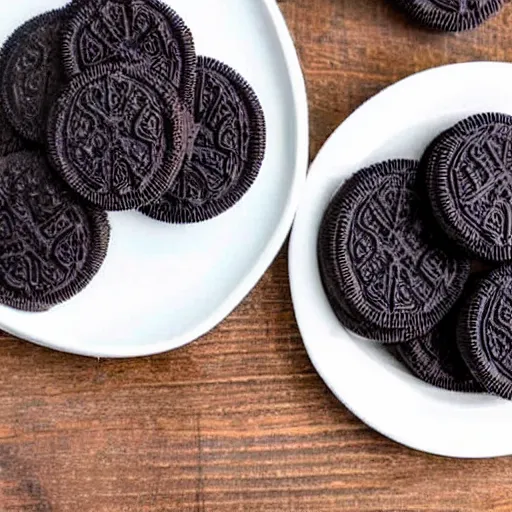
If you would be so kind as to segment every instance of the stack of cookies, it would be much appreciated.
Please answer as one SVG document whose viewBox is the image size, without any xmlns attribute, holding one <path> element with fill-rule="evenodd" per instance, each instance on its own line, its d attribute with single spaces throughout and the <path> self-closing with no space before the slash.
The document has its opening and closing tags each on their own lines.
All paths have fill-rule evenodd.
<svg viewBox="0 0 512 512">
<path fill-rule="evenodd" d="M 469 117 L 438 136 L 427 149 L 421 161 L 407 160 L 386 161 L 361 170 L 343 184 L 331 201 L 321 225 L 318 242 L 319 270 L 327 297 L 339 321 L 356 334 L 388 345 L 416 376 L 433 385 L 456 391 L 484 391 L 512 400 L 512 117 L 501 113 L 486 113 Z"/>
<path fill-rule="evenodd" d="M 2 47 L 0 66 L 0 302 L 27 311 L 43 311 L 71 297 L 85 287 L 99 269 L 107 253 L 110 229 L 105 211 L 136 210 L 155 219 L 170 223 L 191 223 L 208 220 L 226 211 L 241 199 L 255 181 L 263 161 L 266 141 L 264 113 L 254 91 L 236 71 L 215 59 L 196 56 L 192 34 L 178 14 L 158 0 L 76 0 L 67 7 L 38 16 L 17 29 Z"/>
</svg>

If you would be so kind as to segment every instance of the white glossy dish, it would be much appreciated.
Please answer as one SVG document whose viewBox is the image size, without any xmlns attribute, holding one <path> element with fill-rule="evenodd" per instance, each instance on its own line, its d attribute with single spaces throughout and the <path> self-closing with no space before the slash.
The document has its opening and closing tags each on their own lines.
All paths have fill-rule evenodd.
<svg viewBox="0 0 512 512">
<path fill-rule="evenodd" d="M 512 403 L 486 395 L 471 395 L 440 390 L 418 380 L 376 343 L 359 338 L 346 330 L 340 325 L 330 307 L 320 281 L 316 255 L 317 235 L 322 216 L 333 194 L 346 178 L 362 167 L 389 158 L 419 158 L 427 145 L 438 133 L 468 115 L 486 111 L 497 111 L 512 114 L 512 63 L 468 63 L 436 68 L 410 77 L 388 88 L 364 104 L 339 127 L 323 147 L 312 166 L 293 229 L 290 246 L 290 279 L 295 312 L 303 339 L 314 366 L 335 395 L 355 414 L 374 429 L 400 443 L 416 449 L 436 454 L 458 457 L 487 457 L 512 454 Z"/>
<path fill-rule="evenodd" d="M 254 287 L 279 251 L 290 229 L 306 174 L 308 159 L 308 117 L 305 87 L 296 52 L 282 16 L 274 0 L 167 0 L 193 30 L 198 53 L 217 58 L 237 69 L 252 85 L 259 97 L 265 112 L 268 129 L 266 157 L 259 177 L 247 195 L 231 210 L 213 220 L 196 225 L 176 226 L 160 223 L 133 212 L 109 214 L 112 227 L 111 243 L 105 263 L 90 285 L 72 300 L 46 313 L 30 314 L 0 306 L 0 328 L 33 342 L 59 350 L 96 357 L 126 357 L 147 355 L 175 349 L 206 333 L 227 316 Z M 0 40 L 4 40 L 17 26 L 37 14 L 66 4 L 65 0 L 23 0 L 18 2 L 2 2 L 0 6 Z"/>
</svg>

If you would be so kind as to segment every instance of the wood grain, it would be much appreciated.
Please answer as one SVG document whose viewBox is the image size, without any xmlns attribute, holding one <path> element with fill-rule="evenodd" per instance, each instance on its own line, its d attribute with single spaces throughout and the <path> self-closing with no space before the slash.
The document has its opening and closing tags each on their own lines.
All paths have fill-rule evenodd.
<svg viewBox="0 0 512 512">
<path fill-rule="evenodd" d="M 212 333 L 188 347 L 166 355 L 130 361 L 93 360 L 56 353 L 4 336 L 0 341 L 0 511 L 63 512 L 219 512 L 458 511 L 512 511 L 512 458 L 478 461 L 458 461 L 421 454 L 395 444 L 367 428 L 334 399 L 314 371 L 306 355 L 295 322 L 288 287 L 287 264 L 284 250 L 256 289 L 235 312 Z M 410 23 L 385 0 L 281 0 L 280 5 L 296 41 L 307 80 L 311 114 L 311 151 L 314 156 L 332 130 L 366 99 L 397 80 L 419 70 L 446 63 L 479 60 L 512 60 L 512 6 L 477 32 L 455 35 L 430 33 Z"/>
</svg>

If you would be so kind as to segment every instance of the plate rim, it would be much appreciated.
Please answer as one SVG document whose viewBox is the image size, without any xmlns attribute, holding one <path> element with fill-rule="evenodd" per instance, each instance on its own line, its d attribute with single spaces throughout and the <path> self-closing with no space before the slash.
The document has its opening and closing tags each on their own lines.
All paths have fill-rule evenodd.
<svg viewBox="0 0 512 512">
<path fill-rule="evenodd" d="M 436 448 L 435 443 L 418 441 L 415 437 L 402 437 L 400 432 L 392 431 L 379 425 L 378 419 L 368 417 L 358 406 L 357 400 L 348 399 L 341 393 L 330 372 L 319 359 L 313 345 L 307 333 L 306 322 L 297 306 L 299 293 L 298 276 L 303 265 L 299 263 L 300 257 L 299 244 L 304 244 L 305 240 L 299 238 L 302 222 L 301 212 L 307 199 L 306 192 L 299 206 L 291 233 L 288 251 L 288 267 L 291 293 L 295 317 L 298 325 L 302 340 L 310 360 L 316 371 L 338 401 L 360 420 L 375 431 L 397 443 L 417 451 L 450 458 L 471 459 L 479 459 L 508 456 L 512 454 L 512 449 L 506 447 L 489 449 L 480 449 L 470 448 L 465 451 L 454 449 Z M 474 61 L 468 62 L 447 64 L 419 71 L 403 78 L 386 87 L 365 101 L 341 122 L 326 140 L 310 165 L 306 182 L 305 190 L 322 170 L 319 166 L 328 152 L 330 147 L 337 138 L 347 122 L 363 116 L 373 101 L 378 102 L 382 96 L 405 86 L 411 81 L 420 79 L 423 74 L 437 73 L 462 67 L 469 68 L 506 68 L 512 71 L 512 63 L 500 61 Z"/>
<path fill-rule="evenodd" d="M 108 346 L 92 349 L 85 344 L 79 347 L 63 342 L 27 335 L 20 329 L 7 325 L 0 319 L 0 329 L 22 340 L 44 347 L 66 353 L 89 357 L 118 359 L 150 356 L 175 350 L 189 344 L 208 333 L 230 315 L 233 311 L 256 286 L 273 262 L 284 244 L 291 229 L 305 183 L 309 159 L 309 112 L 305 80 L 297 51 L 284 17 L 275 0 L 258 0 L 275 30 L 286 67 L 286 74 L 290 82 L 293 109 L 295 113 L 296 125 L 293 138 L 296 151 L 295 166 L 292 173 L 292 182 L 282 214 L 258 259 L 240 282 L 211 314 L 192 328 L 178 336 L 137 346 Z"/>
</svg>

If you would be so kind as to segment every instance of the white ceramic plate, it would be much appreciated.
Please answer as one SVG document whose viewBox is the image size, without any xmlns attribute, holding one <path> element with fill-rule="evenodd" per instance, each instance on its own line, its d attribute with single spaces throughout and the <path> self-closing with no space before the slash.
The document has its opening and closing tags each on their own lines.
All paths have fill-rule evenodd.
<svg viewBox="0 0 512 512">
<path fill-rule="evenodd" d="M 266 157 L 259 177 L 247 195 L 231 210 L 213 220 L 196 225 L 174 226 L 160 223 L 133 212 L 110 214 L 112 237 L 106 261 L 98 274 L 84 291 L 70 301 L 46 313 L 30 314 L 0 306 L 0 327 L 18 336 L 55 349 L 99 357 L 123 357 L 149 355 L 177 348 L 206 333 L 229 314 L 256 284 L 280 249 L 290 228 L 306 174 L 308 151 L 308 126 L 307 103 L 303 78 L 293 44 L 275 0 L 167 0 L 193 30 L 198 53 L 218 58 L 235 68 L 251 83 L 259 97 L 266 115 L 268 139 Z M 15 28 L 32 16 L 66 4 L 66 0 L 19 0 L 14 2 L 2 1 L 0 7 L 0 40 L 4 40 Z"/>
<path fill-rule="evenodd" d="M 473 395 L 444 391 L 423 383 L 411 375 L 380 346 L 351 334 L 340 325 L 330 307 L 321 285 L 316 258 L 316 239 L 322 215 L 333 194 L 345 179 L 360 168 L 375 162 L 394 157 L 418 158 L 435 135 L 468 115 L 486 111 L 497 111 L 512 114 L 512 63 L 469 63 L 437 68 L 414 75 L 388 88 L 364 104 L 339 127 L 324 146 L 312 166 L 293 229 L 290 247 L 290 280 L 296 316 L 309 355 L 318 372 L 336 396 L 355 414 L 373 428 L 394 440 L 416 449 L 436 454 L 459 457 L 486 457 L 512 454 L 512 403 L 484 395 Z"/>
</svg>

